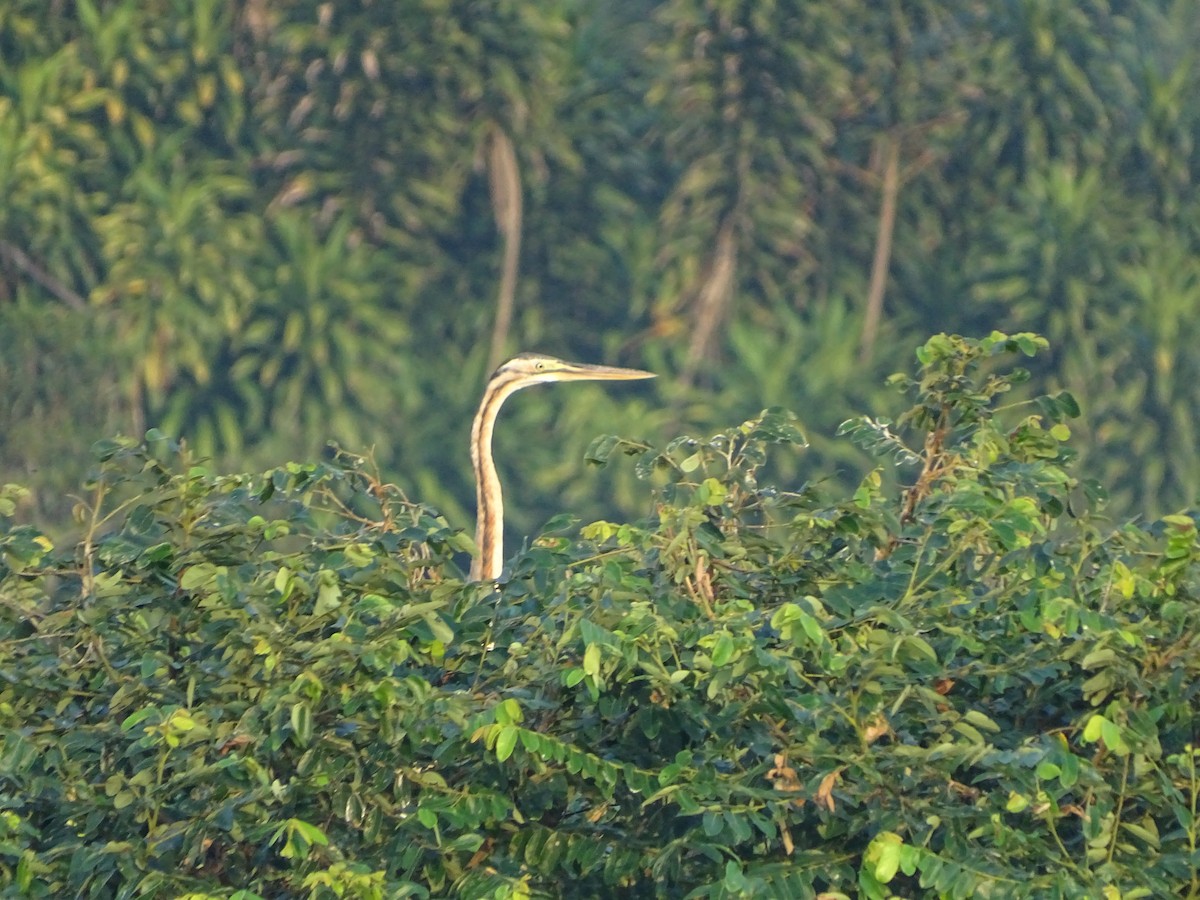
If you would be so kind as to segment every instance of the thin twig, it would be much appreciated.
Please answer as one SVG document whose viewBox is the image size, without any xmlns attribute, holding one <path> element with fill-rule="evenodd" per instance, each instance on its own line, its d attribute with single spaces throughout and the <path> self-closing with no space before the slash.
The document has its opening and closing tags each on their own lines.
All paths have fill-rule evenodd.
<svg viewBox="0 0 1200 900">
<path fill-rule="evenodd" d="M 489 360 L 489 372 L 498 367 L 504 358 L 504 347 L 510 331 L 515 303 L 523 218 L 522 186 L 516 152 L 512 140 L 506 132 L 496 125 L 492 130 L 489 140 L 487 165 L 495 220 L 503 241 L 503 262 Z"/>
<path fill-rule="evenodd" d="M 60 300 L 78 311 L 87 309 L 87 301 L 79 294 L 71 289 L 42 268 L 21 249 L 7 241 L 0 240 L 0 255 L 7 259 Z"/>
<path fill-rule="evenodd" d="M 895 227 L 898 195 L 900 186 L 900 139 L 895 136 L 886 136 L 885 140 L 883 174 L 881 189 L 881 207 L 859 355 L 860 362 L 868 362 L 872 355 L 881 319 Z"/>
</svg>

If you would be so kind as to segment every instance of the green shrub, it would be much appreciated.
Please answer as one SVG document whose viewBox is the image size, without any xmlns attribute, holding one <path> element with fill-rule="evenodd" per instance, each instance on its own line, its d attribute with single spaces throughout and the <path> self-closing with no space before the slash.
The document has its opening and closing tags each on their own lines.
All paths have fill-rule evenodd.
<svg viewBox="0 0 1200 900">
<path fill-rule="evenodd" d="M 661 451 L 611 437 L 595 443 L 595 461 L 624 449 L 656 487 L 654 520 L 639 524 L 591 523 L 576 540 L 550 530 L 513 560 L 510 579 L 498 586 L 466 584 L 453 555 L 470 547 L 463 533 L 382 483 L 360 459 L 287 466 L 259 475 L 215 476 L 154 431 L 145 443 L 105 442 L 77 515 L 84 536 L 63 552 L 27 526 L 8 526 L 0 541 L 0 884 L 8 896 L 381 897 L 421 896 L 907 897 L 1200 897 L 1197 718 L 1200 666 L 1199 543 L 1193 515 L 1116 526 L 1100 517 L 1103 490 L 1072 474 L 1068 420 L 1079 413 L 1069 394 L 1002 406 L 1022 372 L 998 367 L 1010 356 L 1044 349 L 1042 338 L 994 334 L 980 341 L 937 335 L 919 351 L 920 373 L 894 379 L 915 401 L 897 421 L 851 420 L 842 431 L 912 477 L 895 496 L 872 471 L 851 498 L 827 499 L 815 482 L 792 490 L 760 483 L 768 452 L 799 453 L 805 440 L 793 415 L 777 409 L 710 439 L 680 438 Z M 0 514 L 12 518 L 19 489 L 0 494 Z"/>
</svg>

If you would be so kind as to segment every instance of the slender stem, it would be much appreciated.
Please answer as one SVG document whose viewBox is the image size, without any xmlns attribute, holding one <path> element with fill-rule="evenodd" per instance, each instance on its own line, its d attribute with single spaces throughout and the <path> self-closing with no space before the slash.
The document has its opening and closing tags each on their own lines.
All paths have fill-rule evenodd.
<svg viewBox="0 0 1200 900">
<path fill-rule="evenodd" d="M 900 157 L 900 139 L 894 135 L 886 135 L 884 139 L 884 168 L 881 190 L 881 206 L 866 309 L 860 344 L 859 360 L 863 362 L 869 361 L 872 355 L 881 318 L 896 220 L 897 202 L 900 185 L 899 163 Z"/>
<path fill-rule="evenodd" d="M 523 215 L 520 172 L 515 151 L 511 137 L 499 125 L 494 125 L 489 136 L 488 157 L 488 170 L 495 221 L 503 242 L 502 270 L 497 302 L 497 312 L 493 330 L 489 365 L 494 368 L 500 366 L 504 346 L 510 330 L 515 300 Z"/>
<path fill-rule="evenodd" d="M 1123 814 L 1126 797 L 1130 767 L 1130 753 L 1126 753 L 1123 757 L 1123 762 L 1120 787 L 1115 806 L 1112 831 L 1107 852 L 1106 861 L 1108 865 L 1112 863 L 1119 841 L 1119 831 Z"/>
</svg>

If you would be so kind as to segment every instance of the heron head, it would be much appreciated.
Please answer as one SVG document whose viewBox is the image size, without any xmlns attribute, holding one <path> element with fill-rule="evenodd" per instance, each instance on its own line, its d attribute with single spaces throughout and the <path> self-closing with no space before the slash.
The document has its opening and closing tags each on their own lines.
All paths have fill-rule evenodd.
<svg viewBox="0 0 1200 900">
<path fill-rule="evenodd" d="M 595 380 L 636 380 L 656 377 L 654 373 L 635 369 L 570 362 L 540 353 L 522 353 L 500 366 L 493 375 L 493 379 L 503 378 L 516 384 L 520 387 L 538 383 Z"/>
</svg>

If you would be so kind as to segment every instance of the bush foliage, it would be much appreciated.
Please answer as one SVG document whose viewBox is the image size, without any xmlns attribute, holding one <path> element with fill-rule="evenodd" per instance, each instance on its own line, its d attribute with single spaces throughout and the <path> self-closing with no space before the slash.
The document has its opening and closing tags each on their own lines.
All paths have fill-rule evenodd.
<svg viewBox="0 0 1200 900">
<path fill-rule="evenodd" d="M 1158 516 L 1200 499 L 1200 162 L 1200 17 L 1195 0 L 905 0 L 554 0 L 477 3 L 442 0 L 8 0 L 0 8 L 0 478 L 28 486 L 39 526 L 58 539 L 70 520 L 63 496 L 88 471 L 88 446 L 111 433 L 182 435 L 220 471 L 255 471 L 286 458 L 316 459 L 326 441 L 367 448 L 405 491 L 466 522 L 473 497 L 467 467 L 444 452 L 444 440 L 464 447 L 476 392 L 502 357 L 526 349 L 659 371 L 653 410 L 625 404 L 615 421 L 637 434 L 716 431 L 767 405 L 803 409 L 814 440 L 802 459 L 833 479 L 871 464 L 851 443 L 822 440 L 851 409 L 880 416 L 892 408 L 880 376 L 905 366 L 907 351 L 934 331 L 1045 333 L 1056 351 L 1038 358 L 1029 392 L 1071 391 L 1089 411 L 1075 432 L 1082 464 L 1109 487 L 1112 514 Z M 589 518 L 632 518 L 644 497 L 627 467 L 605 481 L 577 479 L 553 440 L 527 443 L 506 480 L 523 498 L 509 513 L 515 530 L 527 534 L 559 507 Z M 598 389 L 572 393 L 574 421 L 601 422 L 611 406 Z M 520 399 L 533 419 L 570 422 L 552 391 Z"/>
<path fill-rule="evenodd" d="M 217 475 L 162 436 L 104 442 L 77 513 L 83 537 L 63 550 L 28 525 L 8 524 L 0 540 L 0 887 L 12 896 L 356 897 L 500 896 L 822 897 L 1200 897 L 1198 702 L 1200 679 L 1200 548 L 1194 515 L 1170 515 L 1150 526 L 1104 520 L 1101 488 L 1073 473 L 1068 421 L 1080 412 L 1069 393 L 1004 404 L 1022 374 L 1010 358 L 1045 349 L 1041 337 L 994 334 L 982 340 L 937 335 L 920 349 L 917 377 L 894 377 L 914 402 L 897 420 L 853 419 L 841 431 L 881 459 L 850 497 L 824 497 L 819 484 L 788 490 L 764 483 L 767 455 L 802 452 L 805 438 L 794 415 L 778 409 L 708 439 L 682 438 L 661 450 L 609 437 L 592 446 L 596 461 L 625 450 L 654 484 L 655 518 L 640 524 L 593 523 L 569 539 L 559 521 L 515 559 L 501 585 L 467 584 L 455 559 L 471 542 L 432 509 L 404 498 L 357 458 L 284 466 L 259 475 Z M 907 487 L 892 490 L 880 473 L 898 465 Z M 0 496 L 0 512 L 11 522 L 19 488 Z"/>
</svg>

